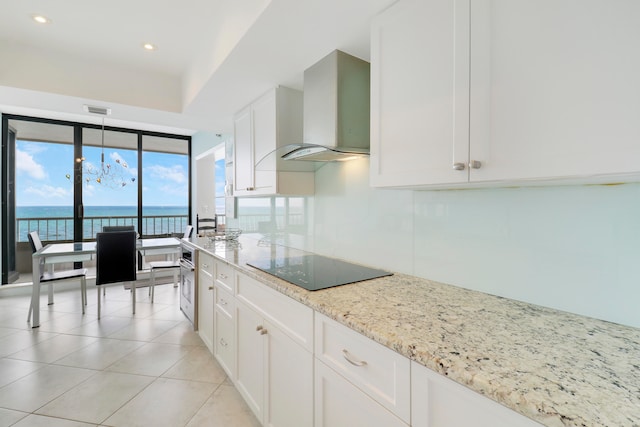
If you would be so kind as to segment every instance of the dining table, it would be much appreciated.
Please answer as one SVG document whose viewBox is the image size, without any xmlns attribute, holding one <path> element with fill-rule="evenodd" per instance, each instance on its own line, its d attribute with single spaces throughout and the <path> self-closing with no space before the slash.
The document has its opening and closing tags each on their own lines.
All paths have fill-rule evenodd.
<svg viewBox="0 0 640 427">
<path fill-rule="evenodd" d="M 94 258 L 96 251 L 96 241 L 88 241 L 86 242 L 76 242 L 50 243 L 33 253 L 32 258 L 32 271 L 33 279 L 31 303 L 33 308 L 31 319 L 31 324 L 32 328 L 38 328 L 40 325 L 40 296 L 41 292 L 40 275 L 40 263 L 43 258 L 46 267 L 53 268 L 54 264 L 74 262 L 80 262 L 89 261 Z M 136 244 L 138 252 L 144 256 L 148 255 L 165 254 L 174 256 L 178 254 L 181 247 L 181 240 L 174 237 L 155 238 L 137 239 Z M 49 304 L 53 304 L 53 296 L 52 287 L 50 284 L 49 289 Z"/>
</svg>

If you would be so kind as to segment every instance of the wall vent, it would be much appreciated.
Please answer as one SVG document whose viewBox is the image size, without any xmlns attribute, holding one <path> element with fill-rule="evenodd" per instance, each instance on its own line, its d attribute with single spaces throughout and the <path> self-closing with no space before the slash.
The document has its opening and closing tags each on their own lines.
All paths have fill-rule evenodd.
<svg viewBox="0 0 640 427">
<path fill-rule="evenodd" d="M 84 105 L 84 111 L 87 112 L 95 114 L 104 115 L 110 115 L 111 113 L 111 109 L 109 108 L 102 107 L 96 106 Z"/>
</svg>

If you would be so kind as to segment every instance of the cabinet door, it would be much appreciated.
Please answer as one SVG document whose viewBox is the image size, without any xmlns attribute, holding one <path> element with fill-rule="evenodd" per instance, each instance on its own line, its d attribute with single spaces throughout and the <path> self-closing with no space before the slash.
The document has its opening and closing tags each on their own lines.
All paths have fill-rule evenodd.
<svg viewBox="0 0 640 427">
<path fill-rule="evenodd" d="M 214 311 L 214 349 L 213 353 L 216 359 L 232 381 L 236 376 L 235 365 L 235 332 L 233 320 L 224 312 L 216 307 Z"/>
<path fill-rule="evenodd" d="M 482 162 L 482 168 L 471 171 L 471 181 L 575 177 L 611 174 L 637 173 L 640 169 L 640 86 L 638 78 L 640 74 L 640 24 L 640 2 L 631 0 L 587 0 L 578 2 L 566 0 L 473 0 L 471 14 L 471 158 Z"/>
<path fill-rule="evenodd" d="M 200 251 L 198 258 L 198 295 L 197 299 L 198 309 L 197 313 L 198 319 L 198 332 L 201 338 L 209 350 L 213 353 L 213 319 L 214 303 L 213 280 L 213 258 L 207 254 Z"/>
<path fill-rule="evenodd" d="M 467 182 L 469 97 L 469 0 L 401 0 L 374 19 L 372 26 L 371 71 L 371 185 L 380 187 L 391 186 L 412 186 L 434 184 Z M 453 169 L 454 164 L 459 164 L 460 171 Z"/>
<path fill-rule="evenodd" d="M 234 146 L 235 150 L 234 165 L 234 195 L 243 195 L 250 194 L 254 186 L 254 168 L 253 145 L 253 137 L 251 107 L 249 106 L 237 114 L 234 120 Z"/>
<path fill-rule="evenodd" d="M 411 369 L 412 395 L 412 427 L 466 427 L 470 426 L 481 427 L 541 427 L 538 423 L 511 410 L 419 364 L 412 362 Z"/>
<path fill-rule="evenodd" d="M 235 330 L 235 298 L 216 282 L 215 289 L 214 330 L 214 355 L 222 367 L 233 381 L 236 377 L 235 360 L 236 355 Z"/>
<path fill-rule="evenodd" d="M 236 367 L 236 380 L 235 385 L 259 421 L 264 419 L 264 341 L 262 333 L 264 328 L 263 318 L 241 302 L 236 301 L 236 348 L 237 352 Z"/>
<path fill-rule="evenodd" d="M 408 427 L 406 424 L 367 395 L 320 361 L 316 361 L 315 366 L 315 427 L 356 426 L 379 427 Z"/>
<path fill-rule="evenodd" d="M 258 100 L 252 105 L 252 109 L 254 130 L 254 166 L 260 162 L 263 158 L 276 149 L 277 143 L 276 89 L 268 93 Z M 276 171 L 275 164 L 271 167 L 256 168 L 254 171 L 255 177 L 255 194 L 274 194 L 276 191 Z"/>
<path fill-rule="evenodd" d="M 313 426 L 313 355 L 272 324 L 266 324 L 267 332 L 265 336 L 267 348 L 266 392 L 267 404 L 266 418 L 264 422 L 264 426 L 275 427 L 298 427 Z"/>
</svg>

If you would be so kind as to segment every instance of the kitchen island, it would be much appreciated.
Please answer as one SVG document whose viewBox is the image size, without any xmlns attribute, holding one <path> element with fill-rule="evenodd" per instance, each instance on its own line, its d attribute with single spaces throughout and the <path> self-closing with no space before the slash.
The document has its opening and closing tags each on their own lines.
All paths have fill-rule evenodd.
<svg viewBox="0 0 640 427">
<path fill-rule="evenodd" d="M 379 343 L 388 348 L 531 419 L 548 426 L 640 426 L 640 329 L 634 328 L 464 289 L 402 274 L 311 292 L 246 265 L 247 261 L 274 256 L 298 256 L 302 251 L 243 236 L 238 242 L 211 242 L 203 237 L 190 239 L 192 245 L 235 267 L 238 271 Z"/>
</svg>

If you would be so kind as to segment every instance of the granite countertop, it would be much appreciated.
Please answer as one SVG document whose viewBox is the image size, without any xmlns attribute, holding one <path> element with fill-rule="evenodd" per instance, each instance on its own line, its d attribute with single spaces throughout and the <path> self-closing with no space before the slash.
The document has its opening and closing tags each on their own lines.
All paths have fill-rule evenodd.
<svg viewBox="0 0 640 427">
<path fill-rule="evenodd" d="M 546 426 L 640 426 L 640 329 L 612 323 L 486 294 L 407 275 L 401 274 L 318 291 L 310 292 L 246 265 L 247 260 L 265 257 L 277 252 L 279 256 L 302 252 L 248 238 L 241 238 L 239 244 L 209 243 L 208 239 L 193 238 L 192 245 L 234 265 L 244 273 L 289 296 L 411 359 L 460 383 Z"/>
</svg>

